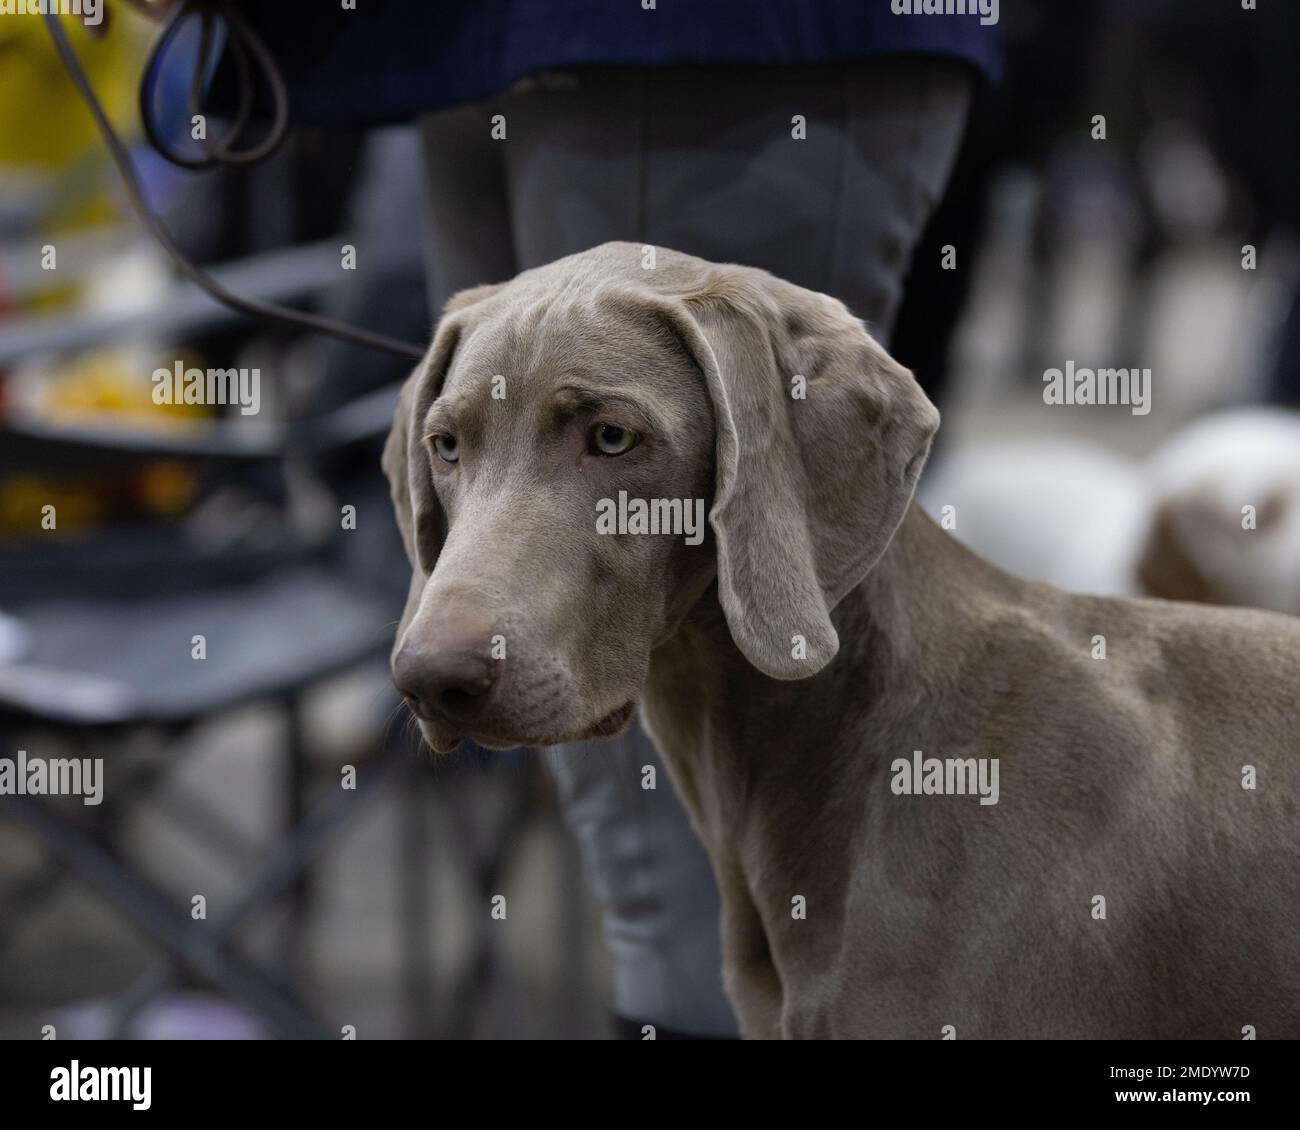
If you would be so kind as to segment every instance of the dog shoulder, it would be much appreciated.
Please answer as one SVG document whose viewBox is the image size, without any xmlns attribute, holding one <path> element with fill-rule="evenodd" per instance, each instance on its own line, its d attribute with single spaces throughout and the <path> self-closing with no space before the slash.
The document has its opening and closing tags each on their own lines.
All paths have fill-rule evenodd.
<svg viewBox="0 0 1300 1130">
<path fill-rule="evenodd" d="M 1226 679 L 1238 687 L 1249 682 L 1262 688 L 1273 687 L 1295 691 L 1300 682 L 1300 617 L 1251 608 L 1211 606 L 1160 600 L 1136 600 L 1131 602 L 1150 626 L 1151 634 L 1168 664 L 1204 681 Z"/>
<path fill-rule="evenodd" d="M 1081 596 L 1038 584 L 1027 584 L 1015 605 L 998 605 L 982 617 L 980 653 L 969 656 L 970 675 L 986 692 L 1064 735 L 1102 734 L 1113 743 L 1121 720 L 1127 741 L 1141 745 L 1239 739 L 1278 742 L 1300 735 L 1296 706 L 1300 677 L 1300 618 L 1258 610 L 1195 605 L 1161 600 Z"/>
<path fill-rule="evenodd" d="M 1297 690 L 1300 686 L 1300 618 L 1254 609 L 1220 607 L 1161 600 L 1100 598 L 1084 601 L 1080 616 L 1097 624 L 1095 635 L 1104 639 L 1104 658 L 1098 661 L 1098 674 L 1118 690 L 1129 689 L 1138 696 L 1159 732 L 1182 747 L 1229 747 L 1237 745 L 1294 746 L 1300 734 L 1296 708 Z"/>
</svg>

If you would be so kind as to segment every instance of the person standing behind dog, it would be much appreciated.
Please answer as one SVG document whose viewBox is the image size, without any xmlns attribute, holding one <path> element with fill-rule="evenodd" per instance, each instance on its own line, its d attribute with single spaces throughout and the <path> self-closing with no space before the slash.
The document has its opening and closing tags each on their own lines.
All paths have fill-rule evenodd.
<svg viewBox="0 0 1300 1130">
<path fill-rule="evenodd" d="M 674 249 L 706 259 L 754 266 L 841 300 L 887 345 L 911 255 L 949 177 L 978 76 L 997 77 L 996 3 L 972 4 L 969 15 L 923 15 L 897 0 L 717 0 L 688 8 L 678 0 L 502 0 L 425 6 L 410 0 L 369 0 L 354 11 L 316 8 L 307 20 L 289 4 L 241 8 L 278 58 L 298 121 L 388 121 L 419 117 L 427 166 L 428 275 L 435 317 L 453 294 L 615 239 Z M 647 736 L 636 724 L 620 738 L 545 753 L 604 915 L 614 962 L 613 1008 L 621 1034 L 633 1037 L 729 1038 L 738 1028 L 722 987 L 718 896 L 708 860 Z M 653 766 L 657 788 L 642 788 Z"/>
</svg>

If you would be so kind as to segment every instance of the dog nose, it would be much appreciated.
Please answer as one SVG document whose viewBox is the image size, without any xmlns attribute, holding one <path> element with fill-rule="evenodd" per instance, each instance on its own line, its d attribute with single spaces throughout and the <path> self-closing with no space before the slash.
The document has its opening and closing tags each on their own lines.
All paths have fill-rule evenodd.
<svg viewBox="0 0 1300 1130">
<path fill-rule="evenodd" d="M 393 674 L 395 685 L 413 711 L 426 722 L 440 716 L 453 721 L 469 720 L 482 710 L 497 677 L 497 662 L 491 657 L 492 635 L 490 625 L 477 615 L 458 613 L 434 622 L 414 641 L 409 633 L 394 659 Z"/>
</svg>

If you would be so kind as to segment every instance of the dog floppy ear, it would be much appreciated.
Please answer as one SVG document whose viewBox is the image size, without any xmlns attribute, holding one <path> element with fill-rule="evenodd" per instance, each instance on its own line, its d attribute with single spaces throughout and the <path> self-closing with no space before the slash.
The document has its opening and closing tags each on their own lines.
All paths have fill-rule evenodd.
<svg viewBox="0 0 1300 1130">
<path fill-rule="evenodd" d="M 840 302 L 748 268 L 723 267 L 671 306 L 674 327 L 705 376 L 716 417 L 716 485 L 710 520 L 717 539 L 719 595 L 734 640 L 749 660 L 767 675 L 785 680 L 812 676 L 834 657 L 839 644 L 829 613 L 881 557 L 905 514 L 939 417 L 907 370 L 890 358 Z"/>
<path fill-rule="evenodd" d="M 457 292 L 444 305 L 442 318 L 427 353 L 404 383 L 380 462 L 389 481 L 396 518 L 413 572 L 413 586 L 427 579 L 438 556 L 444 535 L 444 518 L 432 485 L 432 472 L 422 430 L 430 407 L 440 393 L 462 333 L 462 320 L 455 316 L 496 294 L 504 284 L 486 284 Z"/>
<path fill-rule="evenodd" d="M 394 511 L 414 577 L 422 584 L 431 573 L 440 551 L 444 533 L 444 517 L 434 489 L 429 451 L 423 435 L 423 422 L 440 391 L 461 335 L 459 323 L 444 318 L 423 361 L 419 363 L 402 387 L 393 421 L 382 455 L 381 463 L 389 482 Z"/>
</svg>

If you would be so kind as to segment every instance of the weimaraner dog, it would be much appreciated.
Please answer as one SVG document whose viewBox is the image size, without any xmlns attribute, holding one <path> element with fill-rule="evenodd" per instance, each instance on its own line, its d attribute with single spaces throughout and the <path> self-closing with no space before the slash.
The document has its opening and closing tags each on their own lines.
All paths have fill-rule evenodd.
<svg viewBox="0 0 1300 1130">
<path fill-rule="evenodd" d="M 383 459 L 414 574 L 393 657 L 394 677 L 434 751 L 449 751 L 466 735 L 490 747 L 556 744 L 618 733 L 639 705 L 711 857 L 720 888 L 726 984 L 747 1037 L 1096 1038 L 1300 1036 L 1300 618 L 1171 602 L 1083 597 L 1007 575 L 966 550 L 910 501 L 939 418 L 907 370 L 891 359 L 839 302 L 751 269 L 615 242 L 453 298 L 424 360 L 407 383 Z M 689 536 L 693 508 L 708 508 L 707 537 Z"/>
</svg>

